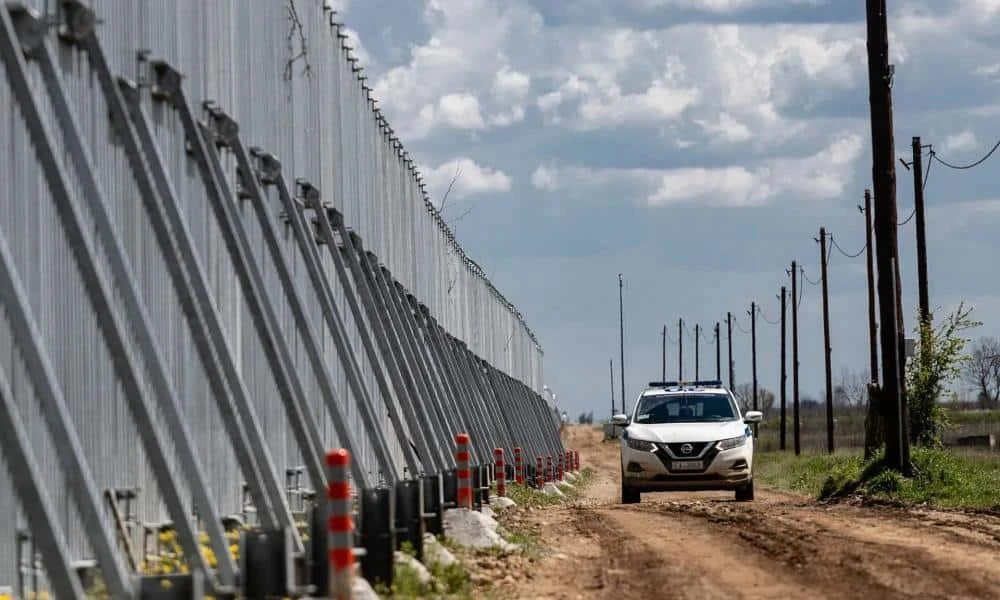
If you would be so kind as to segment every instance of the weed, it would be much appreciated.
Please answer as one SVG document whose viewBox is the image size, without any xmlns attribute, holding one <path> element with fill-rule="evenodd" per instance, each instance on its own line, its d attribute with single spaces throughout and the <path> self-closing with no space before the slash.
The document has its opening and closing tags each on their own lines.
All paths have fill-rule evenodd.
<svg viewBox="0 0 1000 600">
<path fill-rule="evenodd" d="M 936 448 L 918 448 L 912 450 L 913 477 L 907 478 L 885 466 L 883 455 L 878 455 L 866 462 L 857 454 L 839 453 L 832 455 L 819 455 L 813 454 L 796 457 L 787 453 L 762 453 L 755 466 L 756 476 L 762 482 L 779 487 L 813 494 L 820 499 L 834 499 L 856 494 L 866 498 L 930 504 L 942 507 L 969 508 L 992 508 L 1000 505 L 1000 459 L 995 455 L 963 455 Z"/>
</svg>

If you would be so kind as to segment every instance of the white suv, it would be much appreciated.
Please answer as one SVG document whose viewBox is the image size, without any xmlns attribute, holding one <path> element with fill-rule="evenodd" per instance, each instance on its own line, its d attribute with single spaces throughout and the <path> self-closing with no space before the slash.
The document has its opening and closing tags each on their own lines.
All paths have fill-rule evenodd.
<svg viewBox="0 0 1000 600">
<path fill-rule="evenodd" d="M 639 503 L 641 492 L 696 490 L 734 490 L 737 501 L 753 500 L 753 434 L 750 425 L 762 421 L 762 412 L 749 411 L 743 416 L 733 395 L 717 381 L 698 381 L 693 383 L 654 382 L 639 396 L 631 415 L 619 414 L 611 419 L 615 425 L 624 428 L 621 434 L 621 503 Z"/>
</svg>

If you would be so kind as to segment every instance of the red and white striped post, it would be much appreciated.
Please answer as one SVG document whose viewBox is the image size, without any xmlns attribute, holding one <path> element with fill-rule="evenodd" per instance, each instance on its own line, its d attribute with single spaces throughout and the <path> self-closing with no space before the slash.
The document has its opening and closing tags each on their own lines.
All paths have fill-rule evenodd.
<svg viewBox="0 0 1000 600">
<path fill-rule="evenodd" d="M 562 481 L 564 476 L 564 466 L 565 454 L 561 452 L 556 456 L 556 475 L 555 477 L 556 481 Z"/>
<path fill-rule="evenodd" d="M 469 450 L 470 436 L 466 433 L 458 433 L 455 438 L 456 444 L 457 488 L 457 505 L 471 510 L 473 507 L 473 498 L 471 478 L 471 472 L 469 467 L 470 455 Z"/>
<path fill-rule="evenodd" d="M 580 470 L 580 463 L 579 452 L 574 450 L 573 452 L 574 456 L 574 460 L 575 470 L 578 471 Z"/>
<path fill-rule="evenodd" d="M 572 459 L 572 451 L 566 450 L 564 453 L 565 457 L 566 469 L 567 472 L 571 472 L 574 471 Z"/>
<path fill-rule="evenodd" d="M 329 585 L 328 595 L 331 600 L 350 600 L 352 596 L 354 561 L 353 519 L 351 513 L 350 483 L 348 478 L 349 453 L 345 448 L 327 452 L 326 459 L 328 474 L 327 496 L 329 504 L 328 533 Z"/>
<path fill-rule="evenodd" d="M 523 465 L 522 448 L 518 447 L 514 447 L 515 473 L 515 482 L 519 485 L 524 485 L 524 472 Z"/>
<path fill-rule="evenodd" d="M 553 474 L 554 476 L 553 467 L 553 458 L 550 453 L 546 458 L 546 462 L 545 477 L 547 483 L 553 481 Z"/>
<path fill-rule="evenodd" d="M 497 497 L 506 497 L 506 476 L 504 456 L 504 452 L 503 448 L 497 448 L 494 450 L 495 460 L 495 473 L 497 488 Z"/>
<path fill-rule="evenodd" d="M 536 483 L 538 488 L 542 488 L 546 482 L 544 473 L 543 464 L 543 458 L 540 456 L 536 456 Z"/>
</svg>

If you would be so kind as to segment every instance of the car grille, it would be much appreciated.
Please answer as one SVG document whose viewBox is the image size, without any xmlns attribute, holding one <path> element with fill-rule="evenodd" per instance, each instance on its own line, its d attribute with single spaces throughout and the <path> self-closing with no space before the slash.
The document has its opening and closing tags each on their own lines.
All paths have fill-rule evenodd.
<svg viewBox="0 0 1000 600">
<path fill-rule="evenodd" d="M 691 454 L 685 455 L 680 453 L 673 447 L 683 445 L 682 443 L 678 444 L 658 444 L 654 453 L 670 474 L 696 475 L 706 471 L 719 453 L 718 448 L 714 446 L 710 447 L 703 456 L 698 456 L 710 442 L 697 443 L 699 444 L 691 443 L 693 447 Z M 686 459 L 703 461 L 703 468 L 699 470 L 691 470 L 677 471 L 672 468 L 672 461 L 677 460 L 688 460 Z M 666 449 L 668 446 L 677 458 L 671 458 Z"/>
<path fill-rule="evenodd" d="M 670 443 L 662 444 L 662 446 L 666 446 L 674 456 L 681 459 L 697 457 L 710 442 L 680 442 L 678 443 Z M 691 447 L 691 451 L 686 453 L 682 451 L 682 447 L 689 444 Z"/>
</svg>

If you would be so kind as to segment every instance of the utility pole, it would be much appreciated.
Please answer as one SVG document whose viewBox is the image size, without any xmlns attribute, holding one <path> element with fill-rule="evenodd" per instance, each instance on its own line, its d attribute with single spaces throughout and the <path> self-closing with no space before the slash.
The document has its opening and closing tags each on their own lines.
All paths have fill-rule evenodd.
<svg viewBox="0 0 1000 600">
<path fill-rule="evenodd" d="M 867 282 L 868 290 L 868 307 L 870 358 L 870 379 L 872 383 L 877 385 L 879 381 L 878 356 L 878 337 L 877 332 L 878 328 L 876 316 L 875 276 L 874 267 L 874 247 L 873 238 L 871 192 L 868 188 L 864 192 L 865 203 L 863 210 L 865 217 L 866 239 Z"/>
<path fill-rule="evenodd" d="M 780 348 L 781 365 L 780 372 L 780 378 L 781 382 L 780 389 L 780 450 L 786 450 L 786 390 L 787 384 L 786 351 L 786 286 L 781 286 L 780 302 L 781 304 L 781 322 L 780 333 L 781 337 Z"/>
<path fill-rule="evenodd" d="M 916 243 L 917 256 L 920 321 L 923 326 L 929 326 L 931 322 L 931 316 L 929 302 L 925 221 L 921 138 L 915 135 L 912 139 L 912 170 L 914 178 L 914 188 Z M 925 352 L 921 351 L 922 359 L 926 359 Z"/>
<path fill-rule="evenodd" d="M 801 452 L 800 434 L 799 395 L 799 366 L 798 343 L 798 283 L 799 273 L 796 261 L 792 261 L 791 265 L 792 291 L 791 295 L 792 313 L 792 363 L 793 383 L 792 387 L 793 399 L 793 440 L 794 452 L 797 457 Z"/>
<path fill-rule="evenodd" d="M 884 407 L 878 393 L 879 372 L 878 359 L 878 334 L 877 330 L 874 262 L 874 248 L 872 228 L 872 219 L 871 190 L 864 189 L 864 206 L 859 208 L 865 217 L 868 308 L 870 375 L 870 381 L 867 387 L 868 397 L 865 426 L 864 456 L 867 461 L 876 455 L 884 442 Z"/>
<path fill-rule="evenodd" d="M 678 321 L 678 382 L 683 382 L 683 320 L 681 317 Z"/>
<path fill-rule="evenodd" d="M 752 362 L 752 376 L 753 410 L 758 410 L 758 390 L 756 350 L 756 317 L 757 307 L 755 302 L 752 302 L 750 311 L 748 313 L 751 319 Z"/>
<path fill-rule="evenodd" d="M 721 381 L 721 346 L 720 323 L 716 322 L 714 331 L 716 346 L 716 380 Z"/>
<path fill-rule="evenodd" d="M 881 328 L 880 334 L 883 382 L 881 396 L 886 416 L 886 465 L 907 475 L 912 472 L 909 455 L 909 441 L 906 435 L 905 412 L 902 393 L 900 345 L 899 341 L 901 318 L 898 309 L 899 295 L 896 290 L 899 286 L 897 273 L 898 249 L 894 140 L 891 90 L 893 70 L 889 64 L 889 49 L 885 0 L 866 0 L 867 41 L 874 191 L 876 207 L 874 218 L 875 235 L 877 239 L 878 290 Z"/>
<path fill-rule="evenodd" d="M 821 227 L 819 231 L 820 235 L 822 294 L 823 312 L 824 348 L 825 379 L 826 399 L 827 443 L 828 453 L 834 453 L 834 429 L 831 355 L 828 288 L 827 256 L 826 252 L 827 246 L 826 242 L 827 236 L 825 228 Z"/>
<path fill-rule="evenodd" d="M 700 379 L 699 374 L 699 356 L 700 358 L 699 350 L 700 328 L 700 324 L 695 324 L 695 381 L 698 381 Z"/>
<path fill-rule="evenodd" d="M 667 327 L 665 324 L 662 331 L 662 368 L 661 381 L 666 381 L 666 349 Z"/>
<path fill-rule="evenodd" d="M 727 335 L 728 357 L 728 368 L 729 388 L 731 392 L 734 388 L 734 367 L 732 353 L 732 313 L 727 311 Z"/>
<path fill-rule="evenodd" d="M 613 377 L 613 359 L 609 359 L 609 365 L 611 388 L 611 416 L 613 417 L 615 414 L 615 391 Z"/>
<path fill-rule="evenodd" d="M 625 387 L 624 364 L 624 339 L 623 316 L 623 285 L 622 274 L 618 273 L 619 283 L 620 317 L 620 359 L 621 399 L 622 413 L 625 413 Z"/>
</svg>

